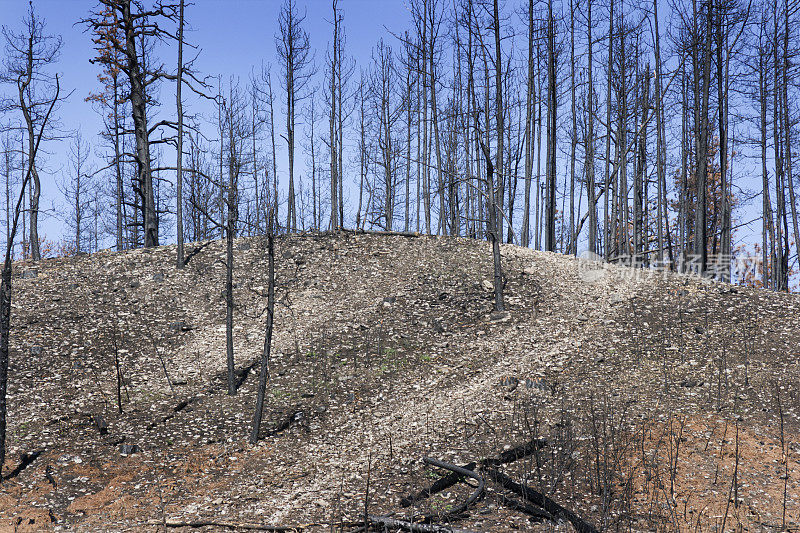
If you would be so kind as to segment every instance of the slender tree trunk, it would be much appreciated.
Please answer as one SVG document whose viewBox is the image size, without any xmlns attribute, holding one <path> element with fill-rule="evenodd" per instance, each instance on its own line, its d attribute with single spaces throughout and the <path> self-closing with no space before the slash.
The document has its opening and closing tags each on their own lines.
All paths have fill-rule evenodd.
<svg viewBox="0 0 800 533">
<path fill-rule="evenodd" d="M 176 98 L 178 125 L 176 173 L 176 222 L 177 250 L 176 265 L 178 269 L 184 268 L 184 245 L 183 222 L 182 173 L 183 143 L 183 111 L 181 94 L 183 71 L 183 40 L 184 18 L 184 0 L 180 0 L 180 8 L 178 34 L 178 68 L 177 77 Z"/>
<path fill-rule="evenodd" d="M 604 180 L 605 186 L 604 209 L 604 256 L 607 262 L 611 257 L 611 249 L 612 235 L 609 214 L 609 205 L 611 194 L 610 171 L 611 149 L 611 139 L 612 135 L 611 124 L 612 93 L 613 93 L 612 83 L 613 75 L 613 39 L 614 17 L 614 0 L 610 0 L 608 44 L 607 85 L 606 116 L 606 136 Z"/>
<path fill-rule="evenodd" d="M 267 234 L 268 258 L 268 286 L 267 319 L 264 344 L 262 352 L 256 403 L 249 442 L 254 445 L 258 440 L 262 419 L 266 388 L 269 377 L 269 368 L 274 316 L 274 299 L 275 280 L 274 257 L 274 212 L 270 211 Z"/>
<path fill-rule="evenodd" d="M 555 222 L 556 216 L 556 136 L 557 132 L 556 107 L 557 102 L 555 72 L 555 22 L 553 16 L 552 0 L 548 0 L 547 39 L 548 86 L 547 135 L 547 186 L 545 224 L 545 250 L 555 252 L 556 248 L 556 226 Z"/>
<path fill-rule="evenodd" d="M 500 209 L 502 209 L 502 200 L 504 191 L 503 184 L 505 182 L 504 165 L 504 135 L 505 131 L 504 118 L 505 113 L 503 95 L 503 89 L 502 84 L 503 78 L 501 45 L 500 36 L 500 20 L 498 0 L 494 0 L 493 5 L 493 25 L 495 45 L 495 68 L 496 128 L 497 141 L 496 162 L 496 171 L 498 175 L 499 193 Z M 497 228 L 497 239 L 502 239 L 503 227 L 502 221 L 495 213 Z M 495 205 L 491 208 L 496 210 L 498 206 Z"/>
<path fill-rule="evenodd" d="M 655 100 L 657 147 L 656 162 L 658 183 L 657 188 L 657 220 L 658 258 L 660 267 L 664 261 L 664 229 L 669 227 L 667 218 L 666 199 L 665 154 L 665 138 L 662 130 L 664 126 L 662 100 L 662 71 L 660 51 L 660 39 L 658 13 L 658 0 L 653 0 L 655 31 L 654 29 L 656 70 L 655 85 Z M 673 259 L 670 252 L 670 264 L 673 264 Z"/>
<path fill-rule="evenodd" d="M 707 232 L 707 199 L 708 123 L 711 52 L 712 37 L 711 32 L 713 25 L 713 1 L 709 0 L 707 7 L 706 20 L 706 38 L 703 55 L 702 102 L 701 101 L 698 147 L 697 174 L 697 204 L 695 210 L 695 252 L 698 256 L 700 274 L 706 272 L 708 257 L 707 245 L 708 241 Z"/>
<path fill-rule="evenodd" d="M 774 263 L 774 242 L 775 244 L 773 218 L 770 197 L 770 186 L 767 165 L 767 98 L 768 98 L 765 61 L 763 48 L 759 47 L 758 54 L 759 67 L 758 72 L 760 115 L 760 122 L 759 126 L 762 170 L 762 242 L 763 246 L 762 255 L 762 285 L 766 288 L 774 287 L 773 279 Z"/>
<path fill-rule="evenodd" d="M 594 94 L 593 61 L 592 14 L 592 0 L 587 0 L 587 49 L 588 53 L 587 70 L 588 83 L 587 96 L 587 110 L 586 157 L 587 196 L 589 213 L 589 232 L 588 241 L 589 251 L 596 254 L 598 250 L 597 245 L 597 233 L 598 229 L 597 218 L 595 175 L 594 115 Z"/>
<path fill-rule="evenodd" d="M 576 98 L 575 63 L 575 26 L 574 5 L 573 0 L 570 0 L 570 78 L 571 100 L 571 112 L 572 124 L 570 154 L 570 217 L 568 239 L 569 247 L 567 252 L 573 254 L 577 254 L 577 239 L 575 221 L 575 164 L 577 144 L 577 121 Z"/>
<path fill-rule="evenodd" d="M 486 168 L 486 181 L 489 209 L 489 236 L 492 244 L 493 266 L 493 285 L 495 300 L 495 312 L 504 312 L 505 308 L 503 294 L 503 280 L 501 264 L 500 241 L 500 237 L 498 219 L 498 210 L 495 187 L 493 178 L 494 170 L 489 151 L 485 144 L 481 142 L 482 150 L 485 158 Z"/>
<path fill-rule="evenodd" d="M 526 106 L 525 121 L 525 183 L 521 245 L 527 247 L 530 243 L 530 196 L 533 148 L 532 144 L 533 138 L 532 132 L 533 122 L 534 77 L 534 31 L 533 20 L 534 0 L 528 0 L 528 42 Z"/>
<path fill-rule="evenodd" d="M 789 111 L 788 86 L 792 81 L 789 74 L 789 34 L 791 29 L 790 24 L 790 6 L 788 0 L 784 0 L 784 21 L 782 76 L 782 91 L 785 139 L 786 179 L 789 192 L 789 201 L 793 227 L 796 257 L 800 258 L 800 226 L 798 222 L 797 205 L 794 186 L 792 152 L 792 124 Z M 788 248 L 787 250 L 787 264 L 788 262 Z"/>
<path fill-rule="evenodd" d="M 544 210 L 542 205 L 543 199 L 541 177 L 541 173 L 542 149 L 541 145 L 542 139 L 542 118 L 543 114 L 542 109 L 542 99 L 544 92 L 542 88 L 542 76 L 540 58 L 541 57 L 539 41 L 537 39 L 537 81 L 539 97 L 537 101 L 536 124 L 536 182 L 535 215 L 535 249 L 541 250 L 541 235 L 542 223 L 541 225 L 542 214 Z"/>
</svg>

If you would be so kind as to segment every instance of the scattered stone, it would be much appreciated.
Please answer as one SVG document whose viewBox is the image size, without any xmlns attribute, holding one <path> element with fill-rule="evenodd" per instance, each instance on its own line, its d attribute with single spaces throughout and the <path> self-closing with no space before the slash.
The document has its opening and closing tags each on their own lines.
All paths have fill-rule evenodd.
<svg viewBox="0 0 800 533">
<path fill-rule="evenodd" d="M 449 297 L 449 293 L 445 291 L 443 291 L 439 293 L 437 298 L 441 301 L 445 300 Z"/>
<path fill-rule="evenodd" d="M 245 241 L 246 242 L 241 242 L 238 246 L 238 250 L 245 251 L 249 250 L 251 249 L 251 245 L 249 242 Z"/>
<path fill-rule="evenodd" d="M 534 389 L 547 392 L 551 389 L 544 379 L 536 379 L 526 378 L 525 383 L 525 387 L 528 389 Z"/>
<path fill-rule="evenodd" d="M 445 329 L 441 322 L 435 319 L 434 319 L 431 324 L 434 331 L 438 334 L 444 333 Z"/>
<path fill-rule="evenodd" d="M 580 314 L 576 316 L 576 320 L 583 322 L 585 322 L 589 320 L 585 315 L 581 314 Z"/>
<path fill-rule="evenodd" d="M 42 355 L 43 351 L 43 347 L 36 345 L 38 346 L 32 346 L 30 349 L 30 354 L 33 356 L 38 356 Z"/>
<path fill-rule="evenodd" d="M 194 326 L 189 324 L 184 321 L 175 321 L 170 326 L 170 330 L 177 332 L 187 332 L 193 330 Z"/>
<path fill-rule="evenodd" d="M 488 280 L 483 280 L 481 284 L 482 284 L 482 288 L 486 291 L 490 292 L 494 290 L 494 286 L 492 282 Z"/>
<path fill-rule="evenodd" d="M 387 297 L 383 298 L 382 306 L 385 308 L 388 308 L 392 306 L 396 301 L 396 297 L 394 296 L 389 296 L 391 297 Z"/>
<path fill-rule="evenodd" d="M 532 266 L 528 266 L 523 269 L 523 274 L 530 276 L 535 276 L 536 272 L 535 268 L 531 265 Z"/>
<path fill-rule="evenodd" d="M 68 285 L 68 289 L 71 290 L 75 290 L 75 289 L 79 288 L 79 284 L 77 283 L 72 283 Z"/>
<path fill-rule="evenodd" d="M 163 282 L 165 278 L 164 274 L 159 272 L 160 273 L 155 273 L 152 278 L 153 281 L 157 283 L 161 283 Z"/>
<path fill-rule="evenodd" d="M 694 329 L 695 332 L 700 335 L 704 333 L 705 332 L 704 328 L 700 326 L 696 326 Z"/>
<path fill-rule="evenodd" d="M 503 387 L 515 386 L 519 383 L 519 379 L 513 376 L 507 376 L 502 378 L 500 382 L 500 386 Z"/>
<path fill-rule="evenodd" d="M 34 279 L 38 277 L 38 270 L 36 269 L 27 269 L 22 272 L 22 276 L 21 274 L 22 279 Z"/>
<path fill-rule="evenodd" d="M 683 387 L 688 388 L 693 388 L 697 386 L 698 386 L 698 384 L 697 380 L 693 379 L 689 378 L 691 379 L 685 379 L 679 384 Z"/>
<path fill-rule="evenodd" d="M 129 287 L 134 289 L 139 287 L 140 286 L 140 282 L 138 280 L 134 280 L 129 283 Z"/>
<path fill-rule="evenodd" d="M 615 293 L 613 294 L 612 294 L 609 301 L 610 305 L 616 305 L 624 302 L 625 301 L 624 297 L 619 294 Z"/>
<path fill-rule="evenodd" d="M 97 428 L 101 435 L 107 435 L 109 426 L 108 423 L 101 415 L 97 414 L 93 414 L 91 417 L 92 422 Z"/>
<path fill-rule="evenodd" d="M 141 450 L 139 446 L 135 444 L 122 444 L 119 446 L 120 454 L 124 456 L 131 455 L 140 452 Z"/>
</svg>

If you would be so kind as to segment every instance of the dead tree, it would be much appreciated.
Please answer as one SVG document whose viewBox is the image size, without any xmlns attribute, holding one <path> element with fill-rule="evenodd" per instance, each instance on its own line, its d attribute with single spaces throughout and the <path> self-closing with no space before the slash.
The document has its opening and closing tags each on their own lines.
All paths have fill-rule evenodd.
<svg viewBox="0 0 800 533">
<path fill-rule="evenodd" d="M 124 169 L 125 162 L 123 145 L 125 141 L 125 94 L 124 80 L 117 65 L 121 62 L 120 48 L 119 44 L 122 38 L 118 25 L 114 23 L 116 19 L 116 11 L 106 6 L 101 15 L 111 23 L 107 26 L 99 27 L 94 32 L 93 42 L 99 57 L 105 57 L 104 68 L 97 77 L 102 86 L 100 91 L 91 93 L 85 100 L 97 104 L 104 120 L 105 131 L 101 132 L 100 136 L 110 144 L 113 154 L 107 168 L 113 168 L 114 178 L 115 241 L 117 251 L 121 251 L 130 245 L 130 238 L 126 235 L 129 228 L 127 211 L 125 202 Z"/>
<path fill-rule="evenodd" d="M 337 96 L 341 91 L 341 86 L 337 84 L 341 73 L 341 48 L 343 44 L 343 38 L 341 26 L 342 17 L 339 10 L 338 0 L 332 0 L 333 20 L 333 26 L 332 49 L 328 57 L 329 67 L 329 102 L 330 106 L 329 119 L 330 136 L 329 140 L 330 156 L 330 193 L 331 211 L 330 230 L 340 229 L 343 221 L 339 219 L 338 192 L 338 183 L 341 178 L 341 170 L 338 165 L 338 155 L 341 148 L 341 140 L 338 134 L 337 119 L 341 111 L 337 105 L 340 100 Z"/>
<path fill-rule="evenodd" d="M 232 82 L 228 98 L 220 98 L 220 133 L 224 133 L 220 149 L 220 160 L 227 163 L 228 181 L 223 185 L 223 174 L 219 178 L 219 182 L 211 184 L 220 190 L 224 214 L 218 220 L 213 217 L 207 207 L 195 202 L 191 205 L 203 215 L 210 225 L 224 233 L 226 243 L 225 279 L 226 323 L 226 370 L 228 395 L 235 395 L 237 390 L 233 339 L 234 305 L 233 282 L 234 265 L 233 242 L 237 232 L 239 196 L 238 186 L 239 176 L 247 164 L 244 158 L 244 144 L 249 133 L 246 123 L 245 104 L 237 87 Z M 201 174 L 199 169 L 193 168 L 192 173 Z M 210 176 L 204 175 L 206 180 L 213 181 Z"/>
<path fill-rule="evenodd" d="M 92 175 L 88 167 L 88 161 L 91 151 L 91 147 L 83 138 L 80 132 L 76 132 L 69 154 L 70 171 L 59 187 L 62 193 L 68 202 L 68 211 L 65 217 L 65 221 L 68 227 L 73 231 L 75 252 L 82 252 L 85 239 L 85 223 L 91 214 L 94 186 Z"/>
<path fill-rule="evenodd" d="M 484 155 L 486 167 L 486 175 L 485 179 L 488 198 L 489 216 L 488 232 L 492 246 L 493 268 L 493 286 L 495 302 L 494 308 L 496 312 L 505 312 L 503 293 L 503 280 L 500 249 L 499 245 L 501 237 L 500 232 L 496 190 L 493 177 L 494 173 L 494 167 L 492 163 L 489 151 L 484 142 L 479 140 Z"/>
<path fill-rule="evenodd" d="M 546 37 L 547 59 L 547 152 L 546 175 L 545 226 L 545 251 L 556 251 L 556 156 L 557 144 L 556 140 L 557 130 L 557 103 L 556 58 L 555 22 L 553 10 L 552 0 L 548 0 L 547 28 Z"/>
<path fill-rule="evenodd" d="M 155 120 L 150 115 L 157 103 L 155 97 L 158 85 L 165 80 L 177 81 L 178 75 L 167 72 L 152 56 L 153 49 L 157 43 L 171 43 L 177 39 L 171 27 L 181 25 L 181 4 L 157 0 L 151 8 L 146 8 L 142 0 L 99 0 L 103 8 L 80 22 L 95 33 L 108 31 L 121 37 L 102 44 L 112 48 L 113 53 L 101 54 L 91 62 L 101 64 L 105 68 L 118 69 L 125 74 L 128 80 L 128 97 L 134 129 L 135 151 L 132 156 L 137 168 L 134 186 L 135 198 L 128 201 L 139 210 L 139 223 L 144 235 L 144 247 L 153 247 L 159 245 L 159 212 L 157 208 L 154 182 L 157 171 L 175 170 L 175 167 L 153 168 L 153 146 L 166 144 L 174 145 L 176 141 L 174 133 L 179 129 L 177 121 L 164 119 Z M 181 59 L 180 84 L 205 97 L 206 86 Z"/>
<path fill-rule="evenodd" d="M 26 138 L 25 155 L 27 159 L 26 166 L 31 170 L 31 189 L 29 197 L 29 236 L 31 257 L 35 262 L 41 259 L 38 230 L 39 226 L 41 187 L 34 147 L 38 140 L 47 140 L 54 130 L 52 109 L 67 96 L 61 97 L 56 75 L 48 73 L 47 69 L 58 61 L 62 44 L 61 37 L 45 34 L 45 22 L 36 14 L 31 2 L 22 32 L 16 33 L 4 26 L 2 32 L 6 42 L 4 62 L 0 81 L 15 85 L 16 98 L 5 101 L 1 107 L 8 110 L 18 111 L 23 115 Z"/>
<path fill-rule="evenodd" d="M 59 100 L 60 85 L 58 75 L 54 77 L 55 88 L 50 105 L 44 110 L 38 129 L 34 133 L 33 143 L 26 164 L 26 171 L 20 187 L 19 195 L 15 205 L 13 219 L 7 240 L 0 289 L 0 469 L 4 463 L 6 450 L 5 446 L 7 423 L 7 394 L 9 359 L 9 338 L 11 330 L 10 323 L 12 299 L 12 254 L 20 217 L 25 190 L 32 178 L 35 158 L 39 150 L 41 142 L 44 137 L 46 127 L 49 122 L 54 109 Z M 3 478 L 0 471 L 0 483 Z"/>
<path fill-rule="evenodd" d="M 256 405 L 249 442 L 254 445 L 258 440 L 263 413 L 263 409 L 267 382 L 269 378 L 269 368 L 274 316 L 275 290 L 274 249 L 275 223 L 275 211 L 271 208 L 269 216 L 267 235 L 268 269 L 267 321 L 265 333 L 265 337 L 261 360 Z"/>
<path fill-rule="evenodd" d="M 294 231 L 297 227 L 296 200 L 294 177 L 296 104 L 305 97 L 303 93 L 312 74 L 309 39 L 308 35 L 301 26 L 305 17 L 298 13 L 294 0 L 286 0 L 280 11 L 279 18 L 279 28 L 280 34 L 276 38 L 276 46 L 283 70 L 282 82 L 286 93 L 286 139 L 287 143 L 289 171 L 287 209 L 287 230 Z"/>
<path fill-rule="evenodd" d="M 178 269 L 182 269 L 184 265 L 184 244 L 183 221 L 183 200 L 182 196 L 183 178 L 183 145 L 184 123 L 182 96 L 183 74 L 184 65 L 183 60 L 184 8 L 184 0 L 180 0 L 178 30 L 178 57 L 176 89 L 177 133 L 176 180 L 176 232 L 177 244 L 176 265 Z"/>
</svg>

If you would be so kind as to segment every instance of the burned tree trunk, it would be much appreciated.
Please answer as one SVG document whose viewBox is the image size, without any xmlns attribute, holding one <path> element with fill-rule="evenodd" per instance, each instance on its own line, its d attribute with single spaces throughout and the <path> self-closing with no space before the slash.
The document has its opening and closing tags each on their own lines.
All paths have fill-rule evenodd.
<svg viewBox="0 0 800 533">
<path fill-rule="evenodd" d="M 249 440 L 251 444 L 255 444 L 258 440 L 263 412 L 263 408 L 266 390 L 266 385 L 269 378 L 269 367 L 274 315 L 274 292 L 275 284 L 274 261 L 274 212 L 271 211 L 267 234 L 268 254 L 268 289 L 267 320 L 264 344 L 261 361 L 256 406 L 253 419 L 251 434 Z"/>
<path fill-rule="evenodd" d="M 503 293 L 503 278 L 501 264 L 499 224 L 498 223 L 498 210 L 493 176 L 494 174 L 494 166 L 492 163 L 488 149 L 484 143 L 480 141 L 481 147 L 484 154 L 486 166 L 486 178 L 487 196 L 489 211 L 489 217 L 488 232 L 492 245 L 493 267 L 493 278 L 495 305 L 495 312 L 505 312 Z"/>
</svg>

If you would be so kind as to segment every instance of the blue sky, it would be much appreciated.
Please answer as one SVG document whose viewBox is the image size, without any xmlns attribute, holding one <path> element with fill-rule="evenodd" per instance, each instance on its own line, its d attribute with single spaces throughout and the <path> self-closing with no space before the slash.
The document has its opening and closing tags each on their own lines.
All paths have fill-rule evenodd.
<svg viewBox="0 0 800 533">
<path fill-rule="evenodd" d="M 283 0 L 195 0 L 194 5 L 187 8 L 186 16 L 191 28 L 186 39 L 203 49 L 195 66 L 200 73 L 213 76 L 221 75 L 224 81 L 236 75 L 245 83 L 251 70 L 260 68 L 261 64 L 272 64 L 274 89 L 279 90 L 275 46 L 278 12 Z M 64 131 L 81 130 L 84 138 L 94 143 L 102 125 L 97 112 L 84 99 L 89 93 L 98 89 L 98 67 L 88 62 L 94 54 L 90 36 L 77 22 L 97 6 L 95 0 L 35 0 L 34 5 L 38 14 L 45 19 L 49 33 L 62 35 L 64 44 L 61 59 L 56 68 L 62 75 L 62 87 L 74 91 L 69 101 L 62 106 L 60 116 Z M 356 78 L 359 68 L 367 68 L 373 48 L 380 38 L 397 48 L 398 42 L 386 29 L 399 33 L 412 27 L 409 9 L 406 0 L 341 0 L 347 43 L 345 53 L 356 60 Z M 325 53 L 331 32 L 330 17 L 330 0 L 297 0 L 299 9 L 307 14 L 304 26 L 309 35 L 317 69 L 324 69 Z M 69 141 L 46 145 L 42 177 L 44 192 L 43 207 L 48 208 L 60 201 L 55 182 L 56 176 L 66 171 Z M 28 0 L 0 0 L 0 23 L 17 29 L 28 8 Z M 58 217 L 52 214 L 44 217 L 40 233 L 51 239 L 60 239 L 66 231 Z M 756 190 L 761 176 L 749 177 L 741 169 L 752 164 L 752 160 L 737 162 L 737 185 Z M 760 240 L 760 223 L 753 223 L 737 232 L 737 241 Z M 162 90 L 162 116 L 168 115 L 174 104 L 174 85 L 166 84 Z M 757 199 L 736 214 L 740 222 L 748 221 L 760 215 L 757 210 L 761 200 Z M 199 102 L 188 93 L 185 104 L 189 113 L 206 112 L 213 118 L 207 104 Z M 664 47 L 668 42 L 670 9 L 661 1 L 660 10 Z M 519 26 L 518 1 L 503 2 L 510 25 Z M 286 172 L 285 142 L 279 140 L 278 174 L 285 181 Z M 298 174 L 304 174 L 305 155 L 301 148 L 305 135 L 300 131 L 298 139 Z M 276 101 L 276 134 L 284 129 L 282 98 Z M 170 66 L 177 60 L 175 48 L 159 51 L 160 59 Z M 559 152 L 560 182 L 567 165 L 565 153 Z M 562 100 L 560 110 L 563 119 L 569 111 L 568 101 Z M 515 45 L 515 56 L 519 57 L 522 49 Z M 351 192 L 358 185 L 346 182 Z M 173 239 L 171 235 L 163 235 L 164 242 Z M 508 50 L 512 42 L 506 42 L 503 49 Z M 0 91 L 8 91 L 10 87 L 0 87 Z M 599 8 L 601 21 L 604 10 Z"/>
<path fill-rule="evenodd" d="M 262 63 L 273 65 L 273 80 L 275 90 L 279 90 L 276 68 L 275 37 L 278 31 L 277 21 L 281 0 L 195 0 L 193 6 L 187 7 L 186 18 L 191 27 L 186 36 L 187 40 L 203 49 L 195 66 L 200 73 L 215 76 L 220 73 L 224 81 L 236 75 L 246 81 L 252 69 L 259 70 Z M 96 135 L 102 128 L 102 122 L 90 103 L 83 101 L 89 93 L 98 89 L 97 75 L 100 69 L 88 61 L 94 54 L 90 34 L 77 22 L 97 5 L 93 0 L 34 0 L 36 13 L 45 20 L 47 33 L 61 35 L 63 39 L 61 58 L 55 69 L 62 74 L 62 88 L 75 91 L 58 113 L 65 131 L 81 130 L 85 139 L 94 144 Z M 385 26 L 394 30 L 410 27 L 410 15 L 405 1 L 345 0 L 340 3 L 347 38 L 346 53 L 354 57 L 359 65 L 367 65 L 373 47 L 381 37 L 391 44 L 395 39 L 385 31 Z M 322 68 L 326 48 L 332 32 L 330 22 L 331 3 L 326 0 L 297 1 L 300 11 L 307 13 L 304 27 L 308 33 L 318 68 Z M 48 153 L 43 155 L 43 208 L 49 208 L 60 201 L 54 179 L 66 169 L 69 140 L 45 146 Z M 0 0 L 0 23 L 17 31 L 28 8 L 28 0 Z M 51 239 L 62 238 L 63 224 L 55 215 L 45 216 L 40 233 Z M 174 105 L 174 85 L 164 85 L 161 98 L 165 111 Z M 189 93 L 186 97 L 187 112 L 209 111 Z M 177 49 L 161 51 L 161 59 L 168 64 L 177 61 Z M 278 98 L 276 112 L 276 131 L 283 128 L 283 110 Z M 285 175 L 286 165 L 279 161 L 279 175 Z M 7 95 L 11 87 L 0 87 Z"/>
</svg>

